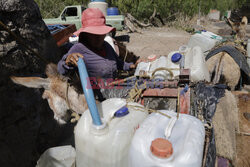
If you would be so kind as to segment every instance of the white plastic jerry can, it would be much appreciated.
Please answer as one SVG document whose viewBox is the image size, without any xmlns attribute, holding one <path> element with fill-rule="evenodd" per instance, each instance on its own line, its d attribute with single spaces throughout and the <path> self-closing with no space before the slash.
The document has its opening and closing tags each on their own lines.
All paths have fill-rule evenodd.
<svg viewBox="0 0 250 167">
<path fill-rule="evenodd" d="M 162 110 L 162 112 L 172 117 L 170 118 L 165 116 L 158 113 L 153 113 L 148 116 L 144 121 L 136 132 L 133 138 L 130 149 L 129 154 L 129 167 L 200 167 L 202 164 L 203 154 L 203 150 L 205 135 L 205 130 L 203 125 L 201 121 L 194 117 L 186 114 L 180 114 L 178 120 L 176 117 L 176 113 L 172 111 Z"/>
<path fill-rule="evenodd" d="M 200 33 L 196 33 L 193 35 L 191 37 L 188 43 L 188 47 L 192 48 L 196 46 L 200 46 L 202 51 L 205 55 L 209 53 L 210 50 L 222 41 L 222 37 L 219 36 L 211 32 L 207 31 L 201 31 Z"/>
<path fill-rule="evenodd" d="M 216 34 L 209 31 L 203 30 L 202 29 L 201 34 L 212 39 L 215 39 L 217 43 L 217 44 L 223 41 L 223 38 L 220 36 Z"/>
<path fill-rule="evenodd" d="M 181 60 L 184 60 L 184 54 L 182 54 L 178 51 L 173 51 L 169 53 L 168 56 L 168 68 L 171 69 L 172 73 L 173 71 L 174 77 L 174 78 L 180 75 L 180 71 L 182 64 L 185 64 L 181 62 L 183 61 Z"/>
<path fill-rule="evenodd" d="M 175 63 L 171 62 L 171 57 L 169 60 L 169 58 L 165 56 L 162 56 L 158 58 L 151 61 L 145 62 L 140 62 L 137 67 L 135 72 L 135 76 L 140 76 L 140 74 L 143 70 L 143 74 L 144 73 L 150 77 L 151 77 L 154 79 L 164 80 L 168 79 L 172 79 L 176 76 L 179 75 L 179 65 Z M 168 71 L 169 69 L 171 72 L 171 73 Z M 171 74 L 172 72 L 172 76 Z"/>
<path fill-rule="evenodd" d="M 210 82 L 210 76 L 207 65 L 206 64 L 204 55 L 200 47 L 199 46 L 195 46 L 194 48 L 188 50 L 188 51 L 185 56 L 185 65 L 184 65 L 186 69 L 190 69 L 191 73 L 191 81 L 193 82 L 202 81 L 206 81 Z"/>
<path fill-rule="evenodd" d="M 164 70 L 159 70 L 157 69 L 163 68 L 167 68 L 168 66 L 168 61 L 167 57 L 163 56 L 160 57 L 154 61 L 152 63 L 151 61 L 150 71 L 149 69 L 150 76 L 154 78 L 155 79 L 159 79 L 163 80 L 168 79 L 169 73 L 168 71 Z"/>
<path fill-rule="evenodd" d="M 145 119 L 148 114 L 147 111 L 143 111 L 143 107 L 139 104 L 135 103 L 129 103 L 126 107 L 126 99 L 114 98 L 106 100 L 98 105 L 97 106 L 99 113 L 102 118 L 103 126 L 95 126 L 92 122 L 91 116 L 88 110 L 84 112 L 75 128 L 75 136 L 76 158 L 76 167 L 128 167 L 128 153 L 132 138 L 136 130 L 141 122 Z"/>
</svg>

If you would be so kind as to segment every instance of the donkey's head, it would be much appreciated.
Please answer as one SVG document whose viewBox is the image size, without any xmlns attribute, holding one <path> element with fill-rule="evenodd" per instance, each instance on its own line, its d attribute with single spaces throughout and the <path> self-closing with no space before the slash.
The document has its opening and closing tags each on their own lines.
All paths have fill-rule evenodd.
<svg viewBox="0 0 250 167">
<path fill-rule="evenodd" d="M 67 83 L 67 78 L 62 76 L 57 72 L 57 68 L 55 64 L 48 64 L 46 68 L 46 74 L 49 78 L 33 77 L 16 77 L 12 76 L 11 78 L 14 83 L 22 85 L 31 88 L 44 88 L 43 98 L 48 100 L 48 103 L 51 109 L 54 113 L 54 117 L 56 121 L 57 120 L 59 124 L 65 124 L 70 118 L 70 114 L 68 110 L 70 109 L 78 114 L 80 114 L 84 112 L 87 108 L 87 104 L 85 98 L 83 94 L 78 94 L 76 90 Z"/>
<path fill-rule="evenodd" d="M 236 39 L 239 39 L 244 40 L 244 39 L 246 36 L 246 27 L 248 23 L 248 20 L 246 16 L 243 16 L 240 22 L 234 22 L 229 19 L 227 19 L 227 22 L 232 29 L 234 35 L 236 35 Z"/>
</svg>

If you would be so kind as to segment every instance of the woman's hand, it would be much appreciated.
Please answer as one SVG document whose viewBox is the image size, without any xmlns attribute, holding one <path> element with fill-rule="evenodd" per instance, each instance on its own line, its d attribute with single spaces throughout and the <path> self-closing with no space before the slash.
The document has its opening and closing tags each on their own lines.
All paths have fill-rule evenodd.
<svg viewBox="0 0 250 167">
<path fill-rule="evenodd" d="M 72 65 L 77 66 L 78 59 L 80 58 L 84 58 L 84 56 L 82 54 L 78 53 L 71 53 L 73 54 L 69 54 L 66 59 L 65 63 L 67 64 L 65 65 Z"/>
<path fill-rule="evenodd" d="M 131 64 L 130 67 L 130 69 L 135 69 L 140 62 L 146 62 L 146 60 L 142 59 L 138 59 L 135 64 Z"/>
<path fill-rule="evenodd" d="M 134 64 L 132 64 L 128 67 L 131 69 L 135 69 L 136 67 L 136 65 Z"/>
</svg>

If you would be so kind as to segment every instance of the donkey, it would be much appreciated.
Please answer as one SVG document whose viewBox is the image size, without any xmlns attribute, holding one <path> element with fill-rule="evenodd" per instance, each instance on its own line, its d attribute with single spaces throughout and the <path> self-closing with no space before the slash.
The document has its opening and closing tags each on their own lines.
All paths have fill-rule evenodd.
<svg viewBox="0 0 250 167">
<path fill-rule="evenodd" d="M 241 75 L 241 71 L 239 66 L 229 54 L 225 52 L 221 52 L 219 53 L 218 53 L 207 60 L 206 63 L 207 66 L 211 77 L 211 82 L 212 80 L 213 84 L 220 83 L 226 84 L 232 90 L 234 90 L 240 79 Z"/>
<path fill-rule="evenodd" d="M 235 34 L 236 39 L 240 40 L 244 40 L 246 36 L 246 27 L 248 23 L 248 20 L 246 16 L 243 16 L 241 21 L 239 22 L 234 22 L 229 19 L 226 18 L 226 23 L 232 28 L 233 34 Z"/>
<path fill-rule="evenodd" d="M 234 22 L 229 19 L 225 18 L 226 19 L 226 23 L 232 28 L 232 30 L 235 34 L 235 41 L 236 43 L 233 42 L 234 47 L 238 49 L 238 51 L 231 51 L 235 53 L 238 52 L 237 58 L 233 58 L 224 50 L 222 50 L 213 56 L 208 59 L 207 57 L 206 59 L 206 63 L 208 67 L 211 76 L 211 80 L 214 84 L 218 83 L 222 83 L 225 84 L 230 87 L 231 90 L 234 90 L 238 83 L 241 77 L 241 68 L 243 68 L 246 74 L 249 75 L 249 68 L 240 52 L 244 51 L 244 46 L 238 46 L 236 47 L 238 41 L 244 41 L 244 40 L 246 36 L 246 28 L 248 21 L 247 17 L 243 15 L 241 22 Z M 223 45 L 229 44 L 230 46 L 232 42 L 228 42 L 224 44 Z M 237 59 L 241 61 L 237 62 L 234 60 Z M 216 50 L 215 48 L 214 50 L 210 52 L 212 52 Z M 217 50 L 219 49 L 218 47 Z"/>
<path fill-rule="evenodd" d="M 57 66 L 51 63 L 46 66 L 46 68 L 45 72 L 48 78 L 34 77 L 18 77 L 12 76 L 11 79 L 14 83 L 22 85 L 31 88 L 44 88 L 44 91 L 42 97 L 43 99 L 47 99 L 49 105 L 51 109 L 54 113 L 54 119 L 60 124 L 64 124 L 68 122 L 72 115 L 74 118 L 70 121 L 74 122 L 79 119 L 79 115 L 77 114 L 81 114 L 88 108 L 86 100 L 84 94 L 79 94 L 76 89 L 68 84 L 68 78 L 61 75 L 57 72 Z M 71 114 L 69 114 L 68 110 L 72 110 L 74 112 Z"/>
</svg>

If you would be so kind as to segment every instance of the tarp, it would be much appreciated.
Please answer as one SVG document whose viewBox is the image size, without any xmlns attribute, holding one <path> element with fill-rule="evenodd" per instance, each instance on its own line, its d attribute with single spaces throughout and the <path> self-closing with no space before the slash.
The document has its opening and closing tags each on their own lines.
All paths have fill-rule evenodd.
<svg viewBox="0 0 250 167">
<path fill-rule="evenodd" d="M 211 122 L 216 110 L 216 106 L 218 103 L 220 98 L 224 96 L 226 87 L 225 85 L 221 84 L 210 86 L 203 83 L 199 83 L 195 86 L 194 91 L 195 96 L 193 103 L 195 112 L 194 115 L 197 116 L 196 114 L 200 111 L 197 110 L 201 109 L 205 123 L 207 122 Z M 214 129 L 212 128 L 211 130 L 210 141 L 208 145 L 208 151 L 206 156 L 205 166 L 208 167 L 213 167 L 215 166 L 216 158 L 216 147 L 215 142 Z"/>
</svg>

